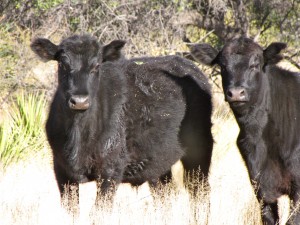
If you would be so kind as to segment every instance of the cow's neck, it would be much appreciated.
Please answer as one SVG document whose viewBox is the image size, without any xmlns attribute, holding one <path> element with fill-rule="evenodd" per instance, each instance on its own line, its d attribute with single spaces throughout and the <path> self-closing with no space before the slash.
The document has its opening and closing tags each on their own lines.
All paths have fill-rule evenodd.
<svg viewBox="0 0 300 225">
<path fill-rule="evenodd" d="M 78 165 L 83 165 L 86 163 L 78 162 L 78 159 L 84 159 L 87 157 L 81 157 L 80 154 L 87 155 L 86 149 L 94 149 L 88 146 L 94 145 L 96 139 L 95 135 L 97 120 L 94 115 L 97 115 L 92 112 L 92 107 L 85 112 L 73 112 L 71 110 L 68 114 L 69 118 L 65 118 L 69 121 L 67 122 L 65 127 L 67 135 L 67 139 L 65 145 L 66 152 L 68 153 L 68 160 L 72 165 L 73 168 L 79 170 L 83 168 L 77 168 Z"/>
<path fill-rule="evenodd" d="M 236 119 L 240 128 L 240 132 L 238 137 L 237 144 L 244 159 L 249 169 L 250 176 L 251 180 L 257 180 L 263 166 L 264 162 L 267 157 L 267 153 L 265 143 L 263 139 L 265 128 L 269 122 L 270 102 L 270 92 L 269 81 L 265 78 L 268 78 L 262 74 L 263 78 L 258 93 L 256 93 L 257 98 L 251 106 L 245 111 L 241 114 L 234 112 Z"/>
</svg>

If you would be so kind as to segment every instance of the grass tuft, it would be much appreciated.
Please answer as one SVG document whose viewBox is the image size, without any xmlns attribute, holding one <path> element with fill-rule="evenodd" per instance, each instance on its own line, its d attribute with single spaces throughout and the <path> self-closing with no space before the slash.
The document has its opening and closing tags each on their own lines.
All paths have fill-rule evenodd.
<svg viewBox="0 0 300 225">
<path fill-rule="evenodd" d="M 35 152 L 43 149 L 45 141 L 44 131 L 44 113 L 46 105 L 46 100 L 44 94 L 27 94 L 23 92 L 23 93 L 18 96 L 8 111 L 7 117 L 5 118 L 0 126 L 0 161 L 4 168 L 14 162 L 18 162 L 19 160 L 25 157 L 29 153 Z"/>
</svg>

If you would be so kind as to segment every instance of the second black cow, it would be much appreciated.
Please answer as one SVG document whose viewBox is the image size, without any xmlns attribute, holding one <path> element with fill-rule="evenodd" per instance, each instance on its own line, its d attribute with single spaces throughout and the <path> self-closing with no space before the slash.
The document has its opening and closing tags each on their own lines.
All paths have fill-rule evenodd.
<svg viewBox="0 0 300 225">
<path fill-rule="evenodd" d="M 187 60 L 174 56 L 150 58 L 142 58 L 127 60 L 122 57 L 120 51 L 125 43 L 121 41 L 114 41 L 105 46 L 101 46 L 94 37 L 86 35 L 75 35 L 64 40 L 57 46 L 47 39 L 39 38 L 34 40 L 31 45 L 32 50 L 45 61 L 54 60 L 58 61 L 58 86 L 50 110 L 46 126 L 47 137 L 53 151 L 55 173 L 60 192 L 64 194 L 64 188 L 70 184 L 77 184 L 94 180 L 101 181 L 100 191 L 105 194 L 113 184 L 128 182 L 134 185 L 139 185 L 147 181 L 154 186 L 159 180 L 164 181 L 169 179 L 171 175 L 170 168 L 176 161 L 181 159 L 186 170 L 191 172 L 200 168 L 204 175 L 208 174 L 212 151 L 213 141 L 211 130 L 211 114 L 212 108 L 210 86 L 207 79 L 194 64 Z"/>
<path fill-rule="evenodd" d="M 282 58 L 280 54 L 281 50 L 287 47 L 285 43 L 272 43 L 265 50 L 251 39 L 245 37 L 241 37 L 226 43 L 221 51 L 216 50 L 208 44 L 191 45 L 191 53 L 196 59 L 208 65 L 216 64 L 220 66 L 225 99 L 230 105 L 240 128 L 237 144 L 244 159 L 251 179 L 257 189 L 258 200 L 263 202 L 262 215 L 264 224 L 278 224 L 279 218 L 277 200 L 281 195 L 287 194 L 292 199 L 295 207 L 300 203 L 300 131 L 300 74 L 283 69 L 276 65 Z M 296 209 L 288 224 L 300 224 L 300 211 Z"/>
</svg>

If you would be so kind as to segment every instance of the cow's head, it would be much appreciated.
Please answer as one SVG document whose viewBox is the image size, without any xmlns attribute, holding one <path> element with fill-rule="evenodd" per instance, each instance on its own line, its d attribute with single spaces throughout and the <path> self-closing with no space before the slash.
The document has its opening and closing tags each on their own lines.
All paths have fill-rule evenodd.
<svg viewBox="0 0 300 225">
<path fill-rule="evenodd" d="M 56 60 L 58 63 L 58 72 L 59 90 L 62 92 L 68 107 L 73 110 L 87 110 L 91 104 L 91 98 L 97 88 L 100 72 L 101 64 L 107 61 L 111 61 L 118 60 L 121 56 L 121 50 L 125 43 L 124 41 L 118 40 L 112 41 L 109 45 L 101 46 L 95 38 L 87 35 L 75 35 L 65 39 L 58 45 L 53 44 L 50 40 L 42 38 L 35 39 L 31 44 L 31 48 L 43 61 Z"/>
<path fill-rule="evenodd" d="M 234 109 L 250 106 L 256 102 L 262 82 L 266 66 L 271 64 L 275 64 L 281 60 L 280 51 L 286 47 L 286 44 L 282 43 L 273 43 L 265 49 L 265 50 L 251 39 L 243 37 L 235 39 L 225 44 L 221 51 L 218 51 L 208 44 L 201 44 L 191 45 L 191 53 L 196 60 L 207 65 L 212 65 L 216 64 L 220 66 L 221 70 L 222 82 L 225 98 L 226 101 L 230 103 L 230 106 Z"/>
</svg>

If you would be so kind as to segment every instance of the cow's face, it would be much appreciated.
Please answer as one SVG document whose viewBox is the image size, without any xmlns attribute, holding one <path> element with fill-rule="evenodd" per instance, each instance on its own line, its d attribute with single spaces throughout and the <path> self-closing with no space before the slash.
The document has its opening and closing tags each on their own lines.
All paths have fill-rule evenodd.
<svg viewBox="0 0 300 225">
<path fill-rule="evenodd" d="M 55 45 L 47 39 L 39 38 L 33 41 L 31 45 L 32 50 L 45 61 L 52 60 L 56 60 L 58 63 L 58 73 L 59 89 L 65 98 L 67 107 L 73 110 L 80 111 L 86 110 L 91 106 L 92 102 L 91 100 L 98 89 L 101 65 L 106 61 L 111 61 L 119 59 L 121 56 L 120 51 L 126 42 L 122 41 L 114 41 L 103 47 L 100 46 L 96 39 L 86 35 L 82 36 L 75 35 L 62 41 L 60 45 Z"/>
<path fill-rule="evenodd" d="M 239 109 L 251 106 L 256 102 L 261 90 L 262 90 L 263 80 L 266 75 L 264 71 L 267 65 L 274 64 L 281 60 L 282 57 L 279 54 L 282 49 L 287 46 L 283 43 L 272 43 L 268 48 L 264 50 L 256 43 L 252 39 L 241 37 L 242 38 L 235 39 L 225 44 L 221 51 L 219 52 L 209 45 L 205 44 L 195 45 L 191 46 L 191 52 L 195 59 L 205 64 L 210 65 L 218 64 L 221 69 L 222 82 L 225 99 L 230 105 L 232 109 Z"/>
<path fill-rule="evenodd" d="M 255 103 L 257 95 L 259 94 L 259 90 L 262 83 L 263 69 L 264 64 L 263 59 L 263 49 L 258 45 L 249 39 L 237 39 L 225 45 L 216 58 L 215 61 L 221 68 L 221 72 L 223 88 L 225 99 L 233 108 L 245 106 Z"/>
</svg>

